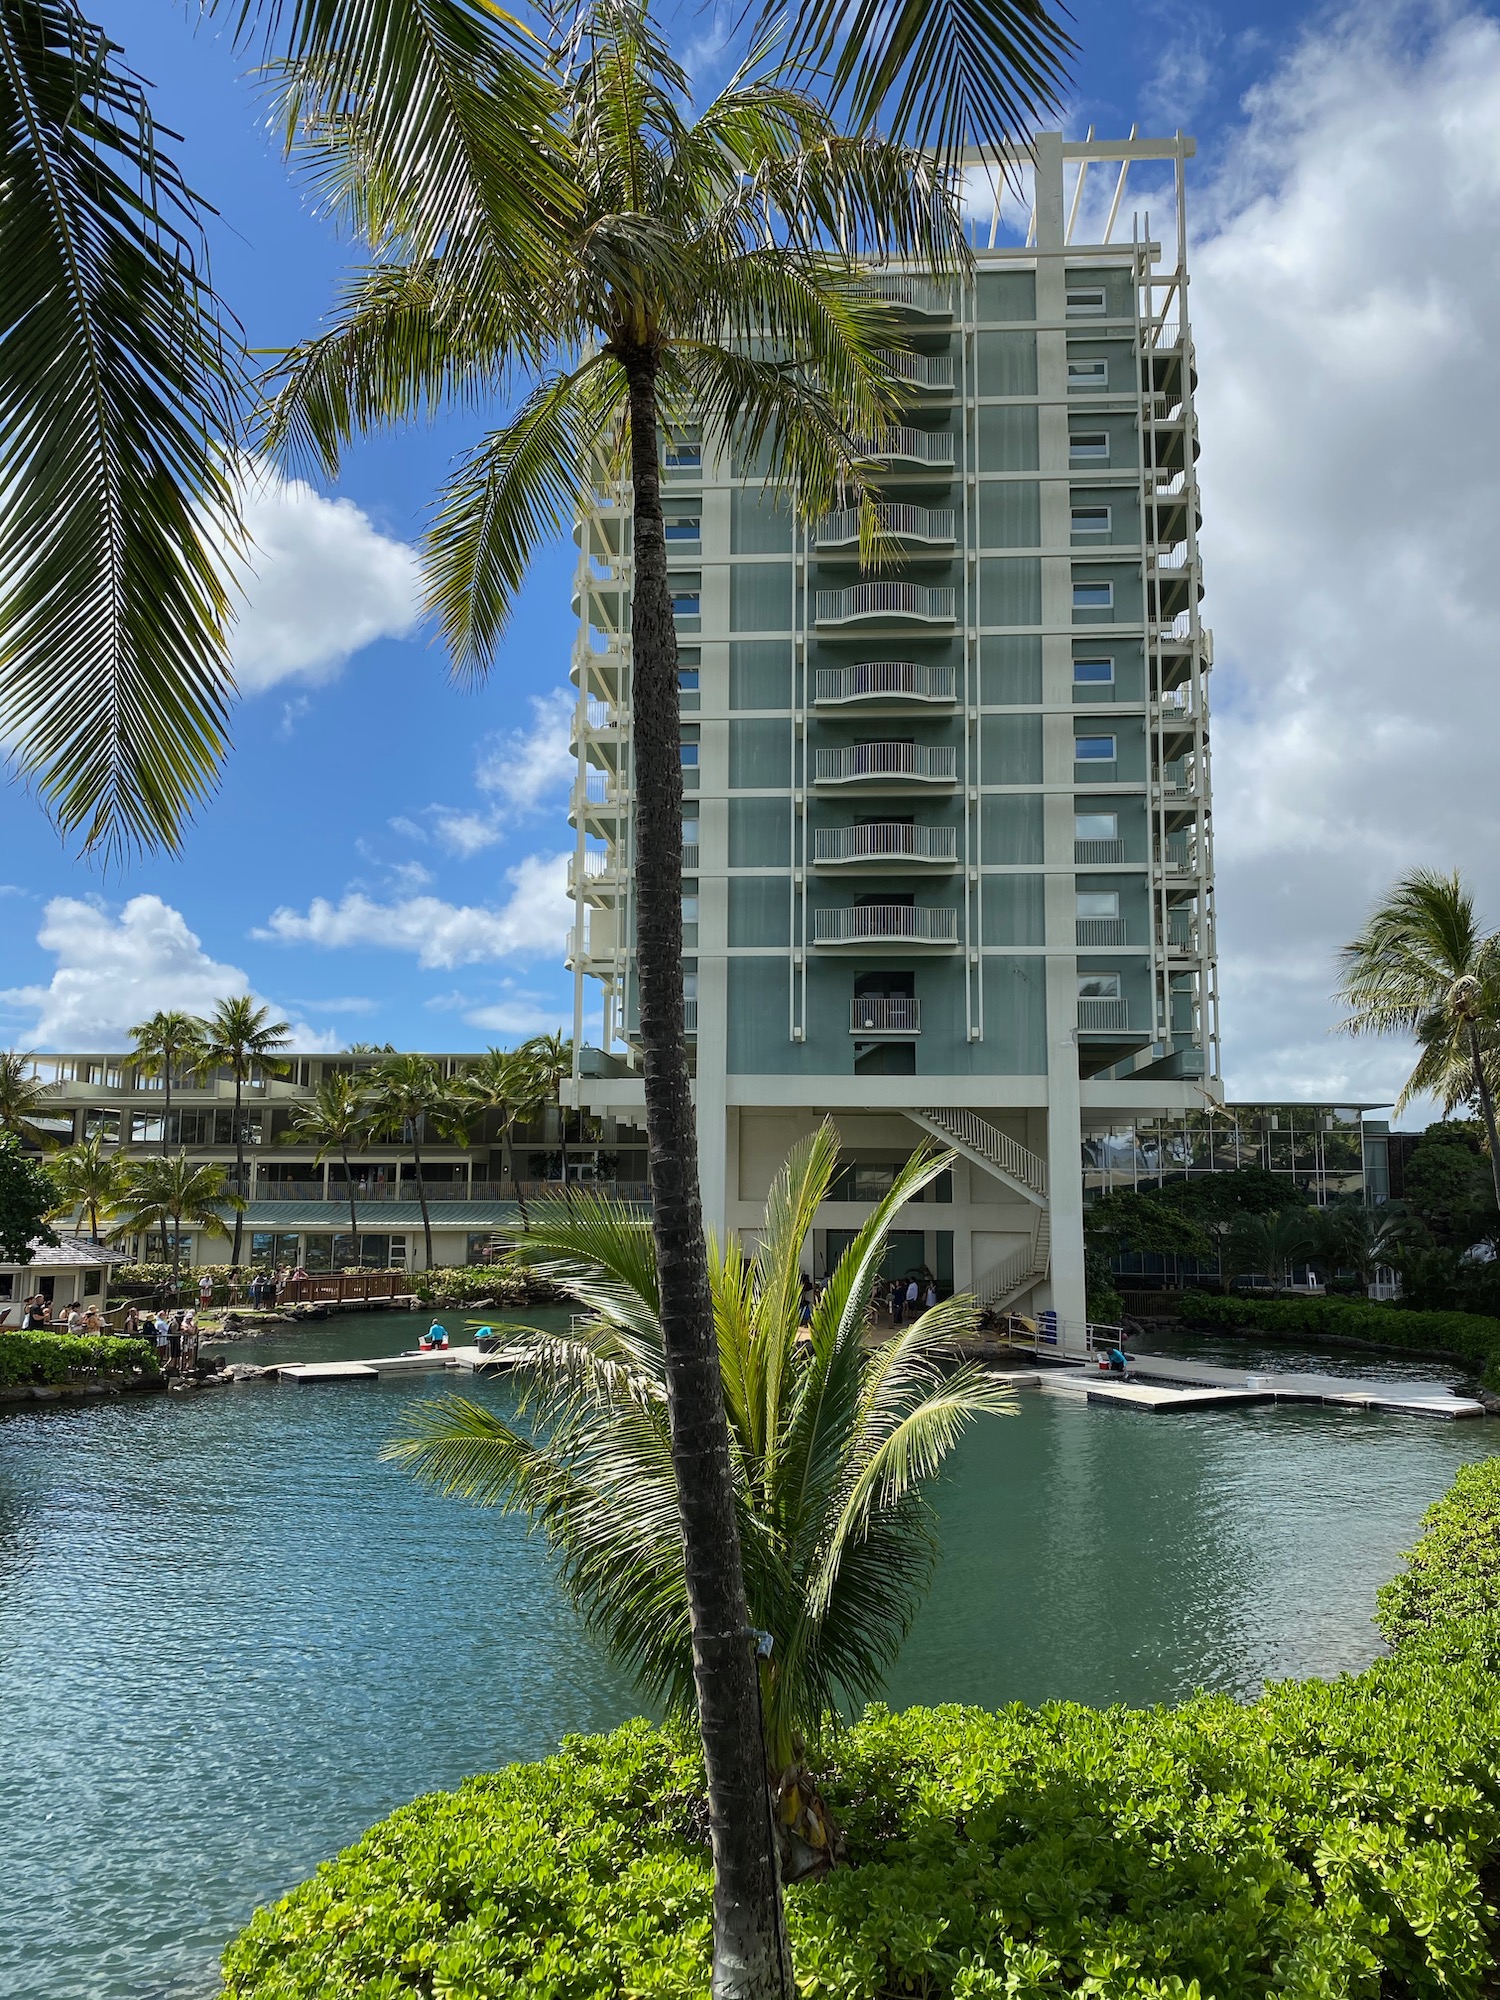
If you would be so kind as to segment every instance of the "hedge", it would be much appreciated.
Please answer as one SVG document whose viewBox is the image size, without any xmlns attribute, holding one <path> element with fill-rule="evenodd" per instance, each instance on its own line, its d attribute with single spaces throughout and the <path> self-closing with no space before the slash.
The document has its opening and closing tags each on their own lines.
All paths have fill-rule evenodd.
<svg viewBox="0 0 1500 2000">
<path fill-rule="evenodd" d="M 1500 1579 L 1472 1564 L 1470 1547 L 1500 1523 L 1500 1460 L 1470 1469 L 1430 1518 L 1410 1573 L 1424 1610 L 1386 1595 L 1382 1610 L 1400 1639 L 1393 1654 L 1357 1676 L 1272 1686 L 1252 1705 L 1204 1695 L 1176 1709 L 1094 1711 L 1074 1704 L 869 1712 L 832 1745 L 824 1786 L 846 1830 L 851 1866 L 788 1891 L 788 1918 L 802 2000 L 1065 2000 L 1378 2000 L 1378 1995 L 1473 2000 L 1493 1990 L 1494 1958 L 1484 1872 L 1500 1863 Z M 381 1823 L 280 1902 L 258 1912 L 226 1954 L 223 1973 L 231 2000 L 499 2000 L 499 1995 L 569 2000 L 694 2000 L 708 1990 L 710 1882 L 700 1768 L 690 1743 L 638 1721 L 602 1738 L 568 1738 L 560 1754 L 418 1800 Z"/>
<path fill-rule="evenodd" d="M 411 1291 L 422 1305 L 457 1310 L 485 1301 L 507 1308 L 518 1309 L 562 1301 L 563 1295 L 547 1280 L 507 1259 L 484 1266 L 439 1266 L 411 1273 Z"/>
<path fill-rule="evenodd" d="M 42 1331 L 0 1332 L 0 1386 L 49 1385 L 100 1372 L 126 1373 L 138 1370 L 153 1376 L 159 1371 L 154 1344 L 110 1335 L 72 1335 Z"/>
<path fill-rule="evenodd" d="M 1417 1311 L 1379 1303 L 1328 1298 L 1260 1299 L 1189 1292 L 1180 1297 L 1180 1320 L 1199 1327 L 1246 1329 L 1368 1342 L 1375 1345 L 1448 1355 L 1469 1365 L 1490 1388 L 1500 1389 L 1500 1319 L 1451 1311 Z"/>
<path fill-rule="evenodd" d="M 1500 1603 L 1500 1461 L 1491 1459 L 1460 1467 L 1451 1490 L 1427 1511 L 1422 1539 L 1409 1556 L 1407 1569 L 1378 1592 L 1377 1622 L 1386 1638 L 1397 1647 L 1438 1629 L 1487 1617 Z"/>
</svg>

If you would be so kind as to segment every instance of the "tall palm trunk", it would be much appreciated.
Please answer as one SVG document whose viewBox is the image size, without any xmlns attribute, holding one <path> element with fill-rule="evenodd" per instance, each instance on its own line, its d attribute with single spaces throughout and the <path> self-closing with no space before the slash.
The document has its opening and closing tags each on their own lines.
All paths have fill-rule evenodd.
<svg viewBox="0 0 1500 2000">
<path fill-rule="evenodd" d="M 161 1139 L 161 1156 L 164 1160 L 168 1157 L 169 1143 L 169 1132 L 172 1108 L 172 1073 L 170 1051 L 163 1060 L 164 1097 L 165 1097 L 163 1124 Z"/>
<path fill-rule="evenodd" d="M 1478 1021 L 1470 1019 L 1468 1029 L 1477 1093 L 1489 1143 L 1492 1178 L 1497 1204 L 1500 1208 L 1500 1141 L 1493 1098 L 1485 1071 Z"/>
<path fill-rule="evenodd" d="M 506 1115 L 503 1122 L 503 1128 L 506 1156 L 508 1160 L 513 1192 L 517 1203 L 522 1229 L 529 1228 L 529 1220 L 521 1181 L 517 1174 L 515 1148 L 513 1115 Z"/>
<path fill-rule="evenodd" d="M 343 1147 L 340 1154 L 346 1177 L 346 1190 L 350 1211 L 353 1260 L 356 1265 L 361 1265 L 360 1247 L 354 1186 L 347 1148 Z"/>
<path fill-rule="evenodd" d="M 172 1251 L 171 1255 L 172 1287 L 172 1298 L 175 1306 L 180 1282 L 180 1216 L 173 1215 L 165 1219 L 170 1221 L 172 1226 Z"/>
<path fill-rule="evenodd" d="M 715 2000 L 778 2000 L 794 1991 L 784 1930 L 758 1698 L 758 1676 L 744 1585 L 700 1198 L 695 1123 L 684 1041 L 681 895 L 681 777 L 677 650 L 669 590 L 660 485 L 655 357 L 639 348 L 620 355 L 628 380 L 634 524 L 632 727 L 637 824 L 634 876 L 644 1093 L 673 1463 L 683 1536 L 695 1679 L 706 1771 L 714 1867 L 714 1960 L 712 1990 Z"/>
<path fill-rule="evenodd" d="M 235 1091 L 234 1116 L 236 1151 L 236 1179 L 235 1190 L 243 1202 L 247 1198 L 242 1109 L 242 1072 L 237 1064 L 234 1070 Z M 243 1234 L 243 1207 L 236 1208 L 231 1263 L 232 1270 L 238 1270 L 241 1261 Z"/>
<path fill-rule="evenodd" d="M 423 1228 L 426 1264 L 427 1269 L 433 1268 L 432 1231 L 422 1172 L 422 1164 L 418 1134 L 420 1119 L 415 1117 L 412 1122 L 413 1128 L 413 1153 L 416 1184 Z"/>
</svg>

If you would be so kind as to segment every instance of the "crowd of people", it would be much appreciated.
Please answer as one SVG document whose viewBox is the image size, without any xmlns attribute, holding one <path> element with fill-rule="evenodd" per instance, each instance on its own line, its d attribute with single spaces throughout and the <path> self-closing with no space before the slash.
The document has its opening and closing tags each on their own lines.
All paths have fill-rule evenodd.
<svg viewBox="0 0 1500 2000">
<path fill-rule="evenodd" d="M 926 1272 L 910 1274 L 906 1277 L 877 1281 L 872 1298 L 872 1311 L 877 1321 L 885 1316 L 893 1327 L 913 1322 L 924 1312 L 937 1305 L 939 1296 L 936 1280 Z M 825 1288 L 826 1281 L 816 1281 L 805 1273 L 801 1282 L 799 1321 L 804 1326 L 810 1325 L 815 1307 Z"/>
</svg>

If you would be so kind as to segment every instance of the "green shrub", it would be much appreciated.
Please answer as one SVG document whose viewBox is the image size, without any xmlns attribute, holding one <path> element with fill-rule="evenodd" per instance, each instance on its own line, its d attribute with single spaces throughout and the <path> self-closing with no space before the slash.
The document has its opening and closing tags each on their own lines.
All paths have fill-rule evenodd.
<svg viewBox="0 0 1500 2000">
<path fill-rule="evenodd" d="M 484 1299 L 504 1308 L 517 1309 L 562 1301 L 562 1294 L 547 1280 L 506 1258 L 488 1266 L 442 1266 L 412 1273 L 412 1291 L 422 1305 L 458 1311 Z"/>
<path fill-rule="evenodd" d="M 1472 1548 L 1500 1524 L 1500 1465 L 1470 1469 L 1430 1517 L 1410 1574 L 1441 1595 L 1455 1569 L 1467 1580 L 1441 1623 L 1381 1607 L 1401 1643 L 1362 1675 L 1273 1686 L 1253 1705 L 1204 1696 L 1176 1709 L 1095 1711 L 1071 1705 L 870 1712 L 837 1740 L 825 1789 L 846 1830 L 851 1867 L 788 1891 L 788 1919 L 803 2000 L 1199 2000 L 1481 1999 L 1494 1975 L 1483 1874 L 1500 1860 L 1500 1559 L 1481 1569 Z M 571 2000 L 685 2000 L 708 1991 L 710 1876 L 697 1756 L 679 1739 L 639 1721 L 600 1739 L 567 1739 L 560 1754 L 420 1800 L 384 1821 L 274 1907 L 259 1911 L 224 1959 L 232 2000 L 499 2000 L 499 1995 Z"/>
<path fill-rule="evenodd" d="M 1183 1322 L 1206 1328 L 1258 1329 L 1267 1332 L 1364 1341 L 1381 1346 L 1452 1356 L 1481 1374 L 1487 1386 L 1500 1388 L 1500 1320 L 1459 1312 L 1423 1312 L 1365 1300 L 1351 1301 L 1334 1298 L 1264 1299 L 1191 1293 L 1182 1294 L 1179 1314 Z"/>
<path fill-rule="evenodd" d="M 1408 1557 L 1407 1571 L 1383 1586 L 1378 1595 L 1377 1623 L 1393 1646 L 1456 1620 L 1467 1622 L 1494 1614 L 1500 1606 L 1500 1460 L 1492 1458 L 1459 1468 L 1453 1487 L 1424 1515 L 1422 1539 Z"/>
<path fill-rule="evenodd" d="M 0 1332 L 0 1386 L 54 1385 L 101 1372 L 120 1373 L 139 1371 L 153 1376 L 159 1371 L 153 1343 L 107 1335 L 72 1335 L 42 1331 Z"/>
</svg>

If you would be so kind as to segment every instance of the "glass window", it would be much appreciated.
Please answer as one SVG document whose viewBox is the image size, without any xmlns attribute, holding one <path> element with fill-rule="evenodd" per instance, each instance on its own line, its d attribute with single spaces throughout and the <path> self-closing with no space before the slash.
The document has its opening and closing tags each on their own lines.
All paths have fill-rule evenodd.
<svg viewBox="0 0 1500 2000">
<path fill-rule="evenodd" d="M 682 837 L 684 848 L 697 848 L 700 840 L 700 822 L 697 814 L 690 816 L 684 816 L 682 823 Z"/>
<path fill-rule="evenodd" d="M 478 1233 L 468 1233 L 466 1240 L 466 1263 L 472 1266 L 494 1263 L 502 1259 L 505 1254 L 503 1243 L 492 1234 Z"/>
<path fill-rule="evenodd" d="M 1113 812 L 1075 813 L 1075 839 L 1081 841 L 1113 841 L 1119 837 L 1119 815 Z"/>
<path fill-rule="evenodd" d="M 1073 668 L 1073 680 L 1078 685 L 1112 684 L 1115 677 L 1115 662 L 1113 656 L 1074 659 Z"/>
<path fill-rule="evenodd" d="M 1103 359 L 1086 359 L 1067 362 L 1067 385 L 1069 389 L 1097 390 L 1108 388 L 1108 362 Z"/>
<path fill-rule="evenodd" d="M 1091 506 L 1087 507 L 1076 507 L 1071 510 L 1071 533 L 1076 534 L 1108 534 L 1111 527 L 1112 514 L 1110 506 Z"/>
<path fill-rule="evenodd" d="M 130 1136 L 132 1144 L 159 1144 L 163 1138 L 164 1120 L 160 1114 L 148 1114 L 136 1112 L 131 1114 Z"/>
<path fill-rule="evenodd" d="M 1110 456 L 1110 440 L 1107 432 L 1089 432 L 1078 431 L 1070 433 L 1069 444 L 1070 456 L 1075 459 L 1088 459 L 1107 461 Z"/>
<path fill-rule="evenodd" d="M 695 542 L 701 540 L 701 516 L 695 514 L 667 515 L 664 523 L 666 542 Z"/>
<path fill-rule="evenodd" d="M 1118 891 L 1078 891 L 1076 895 L 1076 916 L 1082 920 L 1114 919 L 1118 917 L 1120 900 Z"/>
<path fill-rule="evenodd" d="M 674 617 L 697 617 L 701 615 L 701 590 L 697 587 L 688 587 L 673 585 L 671 601 Z"/>
<path fill-rule="evenodd" d="M 1066 311 L 1068 315 L 1103 314 L 1106 309 L 1106 295 L 1103 288 L 1071 288 L 1066 291 Z"/>
<path fill-rule="evenodd" d="M 117 1110 L 91 1109 L 85 1112 L 84 1131 L 85 1139 L 91 1140 L 97 1137 L 109 1142 L 119 1142 L 121 1130 L 121 1115 Z"/>
<path fill-rule="evenodd" d="M 682 918 L 684 925 L 696 925 L 699 920 L 699 899 L 697 894 L 682 896 Z"/>
<path fill-rule="evenodd" d="M 1075 741 L 1075 756 L 1078 761 L 1116 761 L 1116 739 L 1114 735 L 1078 736 Z"/>
<path fill-rule="evenodd" d="M 701 435 L 696 426 L 690 426 L 680 436 L 668 439 L 665 443 L 663 456 L 665 467 L 675 470 L 700 467 L 702 463 Z"/>
<path fill-rule="evenodd" d="M 685 768 L 697 768 L 699 761 L 700 745 L 698 741 L 683 741 L 680 746 L 680 763 Z"/>
<path fill-rule="evenodd" d="M 1079 999 L 1118 999 L 1120 995 L 1120 974 L 1116 972 L 1080 974 L 1077 978 L 1077 991 Z"/>
<path fill-rule="evenodd" d="M 680 667 L 678 676 L 680 692 L 698 692 L 700 687 L 700 668 L 694 667 Z"/>
<path fill-rule="evenodd" d="M 1074 609 L 1108 610 L 1113 606 L 1113 583 L 1073 583 L 1072 598 Z"/>
</svg>

